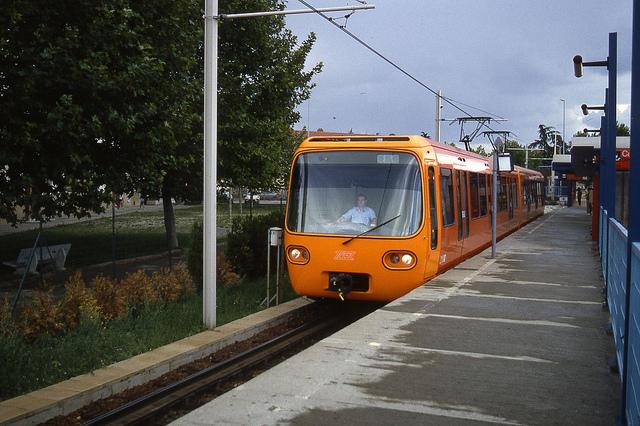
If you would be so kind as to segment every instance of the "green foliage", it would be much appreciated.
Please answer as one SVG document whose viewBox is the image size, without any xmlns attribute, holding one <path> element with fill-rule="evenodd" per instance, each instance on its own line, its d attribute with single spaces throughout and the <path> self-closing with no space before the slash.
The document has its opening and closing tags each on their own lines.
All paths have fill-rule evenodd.
<svg viewBox="0 0 640 426">
<path fill-rule="evenodd" d="M 630 136 L 630 128 L 624 123 L 617 123 L 617 129 L 616 135 L 619 136 Z"/>
<path fill-rule="evenodd" d="M 561 134 L 552 126 L 547 126 L 541 123 L 538 127 L 539 138 L 529 144 L 529 148 L 541 150 L 542 155 L 534 155 L 540 157 L 552 158 L 554 153 L 554 148 L 555 146 L 558 152 L 562 152 L 564 146 L 564 152 L 568 152 L 569 147 L 563 140 Z"/>
<path fill-rule="evenodd" d="M 202 140 L 203 32 L 201 2 L 192 0 L 158 0 L 152 4 L 128 0 L 43 2 L 35 0 L 6 0 L 0 18 L 0 159 L 0 216 L 14 222 L 29 217 L 46 220 L 59 215 L 85 216 L 102 208 L 116 194 L 140 190 L 147 195 L 199 201 L 202 191 Z M 219 72 L 219 177 L 234 186 L 252 189 L 281 186 L 296 139 L 290 128 L 299 118 L 295 107 L 310 96 L 312 76 L 320 71 L 320 64 L 305 72 L 304 64 L 316 37 L 312 34 L 300 44 L 285 26 L 284 16 L 246 20 L 230 20 L 220 23 Z M 220 12 L 282 9 L 284 0 L 224 0 L 220 2 Z"/>
<path fill-rule="evenodd" d="M 305 61 L 316 39 L 313 33 L 299 45 L 296 37 L 286 28 L 284 16 L 246 20 L 227 20 L 220 23 L 219 104 L 219 176 L 230 187 L 243 187 L 251 190 L 282 187 L 283 178 L 287 173 L 297 137 L 291 129 L 300 117 L 294 108 L 310 96 L 312 77 L 322 69 L 320 64 L 304 72 Z M 228 0 L 220 3 L 220 13 L 283 9 L 286 3 L 281 0 Z"/>
<path fill-rule="evenodd" d="M 217 295 L 218 300 L 217 321 L 218 324 L 224 324 L 239 318 L 242 318 L 261 309 L 261 303 L 264 299 L 266 295 L 266 277 L 261 277 L 253 280 L 243 280 L 229 286 L 222 287 L 218 286 Z M 280 302 L 288 301 L 297 297 L 291 286 L 287 276 L 284 274 L 280 281 L 281 293 L 282 296 Z M 272 293 L 275 294 L 275 278 L 273 276 L 270 284 Z"/>
<path fill-rule="evenodd" d="M 76 267 L 111 261 L 111 217 L 98 219 L 71 224 L 45 228 L 44 233 L 48 245 L 71 243 L 72 245 L 66 264 L 69 267 Z M 167 248 L 163 229 L 162 212 L 141 209 L 131 213 L 116 216 L 116 253 L 117 259 L 123 259 L 166 252 Z M 14 260 L 21 249 L 32 246 L 38 230 L 0 235 L 0 261 Z M 202 214 L 202 206 L 195 206 L 176 210 L 178 234 L 183 241 L 189 242 L 191 225 L 194 221 L 201 220 Z"/>
<path fill-rule="evenodd" d="M 478 145 L 478 146 L 474 148 L 470 148 L 470 152 L 471 151 L 478 154 L 483 156 L 487 156 L 489 155 L 486 151 L 484 145 Z"/>
<path fill-rule="evenodd" d="M 252 278 L 266 275 L 267 247 L 267 240 L 268 228 L 276 226 L 283 228 L 284 222 L 284 215 L 280 212 L 274 212 L 270 214 L 261 216 L 245 217 L 233 222 L 232 228 L 230 233 L 227 237 L 227 247 L 226 249 L 227 257 L 239 274 Z M 275 250 L 272 250 L 272 254 L 275 254 Z"/>
<path fill-rule="evenodd" d="M 104 325 L 93 322 L 85 322 L 62 337 L 43 336 L 32 343 L 28 343 L 17 335 L 0 336 L 0 358 L 3 366 L 0 370 L 0 399 L 4 399 L 91 371 L 196 333 L 202 330 L 202 298 L 197 296 L 191 296 L 181 301 L 167 304 L 158 303 L 145 306 L 134 316 L 130 314 Z"/>
<path fill-rule="evenodd" d="M 524 150 L 524 146 L 520 145 L 515 141 L 507 140 L 504 144 L 504 148 L 505 152 L 511 153 L 512 159 L 513 164 L 518 166 L 525 167 L 526 159 L 526 154 Z"/>
<path fill-rule="evenodd" d="M 82 322 L 79 327 L 60 337 L 43 336 L 29 344 L 15 332 L 2 333 L 0 327 L 0 358 L 2 365 L 0 372 L 0 400 L 8 398 L 52 384 L 120 361 L 202 331 L 202 296 L 192 295 L 176 303 L 156 303 L 144 305 L 137 311 L 103 325 L 99 322 L 90 321 Z M 265 278 L 239 282 L 233 285 L 218 288 L 218 325 L 222 325 L 260 310 L 260 304 L 265 295 Z M 283 293 L 282 302 L 297 297 L 285 276 L 281 282 Z"/>
</svg>

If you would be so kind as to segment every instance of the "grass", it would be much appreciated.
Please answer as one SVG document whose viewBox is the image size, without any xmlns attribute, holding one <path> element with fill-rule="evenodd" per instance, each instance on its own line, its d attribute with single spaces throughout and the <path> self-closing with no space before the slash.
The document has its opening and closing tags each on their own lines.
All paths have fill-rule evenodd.
<svg viewBox="0 0 640 426">
<path fill-rule="evenodd" d="M 105 324 L 85 324 L 61 337 L 43 336 L 31 344 L 16 336 L 9 337 L 0 335 L 0 401 L 100 368 L 202 331 L 202 296 L 195 295 L 175 303 L 149 305 L 135 316 L 129 315 Z M 266 292 L 266 278 L 252 281 L 242 281 L 234 285 L 218 288 L 218 326 L 258 311 Z M 286 278 L 282 283 L 284 300 L 289 300 L 296 297 Z"/>
<path fill-rule="evenodd" d="M 47 243 L 51 245 L 56 244 L 71 243 L 72 247 L 66 262 L 67 267 L 78 267 L 111 261 L 112 254 L 112 228 L 111 217 L 98 219 L 53 227 L 44 229 L 44 233 Z M 116 216 L 116 259 L 125 259 L 166 252 L 166 240 L 162 210 L 140 210 Z M 21 249 L 33 246 L 38 231 L 33 230 L 9 234 L 0 236 L 0 260 L 14 261 Z M 175 209 L 177 234 L 180 246 L 188 248 L 191 243 L 191 227 L 195 221 L 202 221 L 202 205 Z M 229 215 L 228 204 L 219 204 L 217 211 L 217 227 L 230 228 L 231 219 Z M 259 205 L 253 207 L 253 214 L 260 215 L 279 209 L 280 205 Z M 234 205 L 233 218 L 240 216 L 238 205 Z M 243 206 L 243 217 L 249 214 L 249 206 Z"/>
</svg>

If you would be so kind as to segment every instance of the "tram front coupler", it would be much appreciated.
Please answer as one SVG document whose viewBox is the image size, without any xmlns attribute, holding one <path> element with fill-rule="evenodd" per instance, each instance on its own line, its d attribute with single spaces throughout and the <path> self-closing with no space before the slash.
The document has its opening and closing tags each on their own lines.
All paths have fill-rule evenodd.
<svg viewBox="0 0 640 426">
<path fill-rule="evenodd" d="M 347 294 L 352 291 L 353 287 L 353 278 L 351 274 L 341 273 L 331 273 L 329 280 L 329 290 L 337 291 L 340 300 L 344 301 Z"/>
</svg>

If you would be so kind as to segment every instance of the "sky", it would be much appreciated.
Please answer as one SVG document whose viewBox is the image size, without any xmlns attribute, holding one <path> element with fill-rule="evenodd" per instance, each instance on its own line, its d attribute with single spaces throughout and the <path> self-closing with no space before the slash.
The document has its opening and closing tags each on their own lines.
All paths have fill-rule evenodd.
<svg viewBox="0 0 640 426">
<path fill-rule="evenodd" d="M 585 68 L 583 78 L 575 78 L 572 58 L 578 53 L 587 61 L 606 60 L 608 53 L 608 32 L 618 32 L 618 121 L 629 124 L 632 0 L 368 0 L 377 9 L 358 12 L 348 19 L 347 28 L 352 32 L 434 90 L 441 89 L 443 95 L 507 119 L 491 125 L 496 130 L 509 130 L 520 144 L 529 143 L 536 139 L 539 124 L 550 125 L 563 132 L 563 98 L 565 102 L 565 132 L 568 140 L 578 129 L 599 127 L 600 115 L 597 111 L 583 117 L 580 104 L 603 105 L 607 77 L 606 68 Z M 292 15 L 287 17 L 287 27 L 301 40 L 313 31 L 318 38 L 307 60 L 308 68 L 321 61 L 324 65 L 323 71 L 312 80 L 316 85 L 309 100 L 298 107 L 302 118 L 296 127 L 344 132 L 416 134 L 426 130 L 432 137 L 435 132 L 435 96 L 363 47 L 318 15 Z M 459 141 L 460 124 L 443 122 L 441 126 L 441 140 Z M 315 8 L 356 4 L 356 0 L 309 0 Z M 465 115 L 444 102 L 441 118 L 454 119 Z M 296 0 L 288 0 L 288 9 L 305 8 Z M 481 111 L 459 104 L 472 115 L 488 115 Z M 479 135 L 475 145 L 488 142 Z M 345 13 L 333 13 L 336 18 Z"/>
</svg>

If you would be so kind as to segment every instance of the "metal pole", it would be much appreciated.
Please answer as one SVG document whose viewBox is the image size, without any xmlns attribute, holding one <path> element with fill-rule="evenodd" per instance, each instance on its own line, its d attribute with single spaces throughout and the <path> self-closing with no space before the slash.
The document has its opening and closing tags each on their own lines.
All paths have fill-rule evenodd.
<svg viewBox="0 0 640 426">
<path fill-rule="evenodd" d="M 204 70 L 205 77 L 204 86 L 205 101 L 204 110 L 204 181 L 203 248 L 203 321 L 206 327 L 215 329 L 216 323 L 216 226 L 217 152 L 217 87 L 218 25 L 220 19 L 248 18 L 252 17 L 339 11 L 347 10 L 351 11 L 376 8 L 374 5 L 347 6 L 317 9 L 313 8 L 298 10 L 286 10 L 238 14 L 218 15 L 218 0 L 205 0 L 205 47 Z"/>
<path fill-rule="evenodd" d="M 116 241 L 115 218 L 115 195 L 114 198 L 112 202 L 112 278 L 115 279 L 116 277 Z"/>
<path fill-rule="evenodd" d="M 310 99 L 308 99 L 307 102 L 307 133 L 306 137 L 309 138 L 310 136 Z"/>
<path fill-rule="evenodd" d="M 22 292 L 26 277 L 29 272 L 39 243 L 41 238 L 42 232 L 41 226 L 37 235 L 27 263 L 20 282 L 18 290 L 16 294 L 12 303 L 12 315 L 16 308 L 19 299 Z"/>
<path fill-rule="evenodd" d="M 268 231 L 267 242 L 267 276 L 266 297 L 266 307 L 268 308 L 270 304 L 270 257 L 271 237 L 271 233 L 272 232 Z"/>
<path fill-rule="evenodd" d="M 204 65 L 205 77 L 204 90 L 205 94 L 204 117 L 204 183 L 203 258 L 203 321 L 206 328 L 213 329 L 216 325 L 216 196 L 217 174 L 216 168 L 217 158 L 217 77 L 218 21 L 215 17 L 218 13 L 218 0 L 205 0 L 205 61 Z"/>
<path fill-rule="evenodd" d="M 640 75 L 640 0 L 634 0 L 633 15 L 632 58 L 631 112 L 630 119 L 631 129 L 630 152 L 637 154 L 630 157 L 629 188 L 640 188 Z M 628 238 L 630 243 L 640 242 L 640 191 L 634 190 L 629 190 L 628 219 L 629 226 L 628 233 Z"/>
<path fill-rule="evenodd" d="M 528 146 L 529 145 L 525 144 L 525 168 L 528 168 L 529 154 L 528 156 L 529 149 L 528 151 Z"/>
<path fill-rule="evenodd" d="M 562 154 L 565 154 L 566 137 L 565 131 L 566 113 L 566 103 L 564 99 L 560 99 L 563 104 L 563 127 L 562 150 Z"/>
<path fill-rule="evenodd" d="M 277 255 L 276 276 L 276 305 L 279 305 L 279 296 L 280 288 L 279 284 L 280 276 L 280 258 L 281 258 L 280 254 L 281 250 L 280 244 L 277 248 Z"/>
<path fill-rule="evenodd" d="M 616 215 L 615 203 L 616 197 L 616 166 L 615 162 L 616 154 L 616 135 L 617 125 L 616 121 L 617 89 L 617 33 L 609 33 L 608 81 L 608 94 L 606 100 L 607 136 L 607 157 L 608 161 L 607 166 L 608 171 L 607 176 L 608 178 L 606 195 L 608 207 L 610 213 L 609 217 L 614 217 L 619 219 Z"/>
<path fill-rule="evenodd" d="M 607 209 L 606 204 L 604 192 L 606 192 L 605 185 L 607 180 L 606 177 L 606 171 L 607 151 L 606 147 L 607 143 L 607 133 L 606 129 L 607 125 L 606 117 L 601 115 L 600 132 L 600 149 L 599 172 L 599 204 L 603 209 Z M 606 224 L 601 225 L 605 226 Z"/>
<path fill-rule="evenodd" d="M 435 109 L 436 107 L 435 116 L 435 140 L 440 143 L 440 135 L 441 113 L 440 115 L 441 109 L 441 90 L 438 90 L 436 96 L 436 102 Z"/>
<path fill-rule="evenodd" d="M 496 148 L 494 146 L 493 165 L 493 186 L 492 193 L 493 191 L 492 202 L 492 258 L 496 257 L 497 231 L 497 209 L 498 167 L 498 153 Z"/>
</svg>

